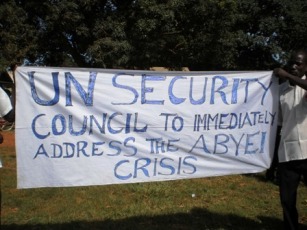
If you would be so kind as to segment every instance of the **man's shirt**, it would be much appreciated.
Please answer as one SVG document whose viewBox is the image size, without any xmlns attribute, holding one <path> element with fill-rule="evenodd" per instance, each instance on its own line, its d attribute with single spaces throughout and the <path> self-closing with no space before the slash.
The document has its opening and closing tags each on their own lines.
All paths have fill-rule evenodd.
<svg viewBox="0 0 307 230">
<path fill-rule="evenodd" d="M 279 124 L 282 125 L 281 135 L 281 139 L 278 154 L 279 162 L 285 162 L 289 161 L 307 159 L 307 95 L 306 91 L 302 88 L 298 86 L 291 86 L 288 81 L 287 81 L 280 85 L 280 99 L 279 120 Z M 302 78 L 305 79 L 305 76 Z"/>
<path fill-rule="evenodd" d="M 4 90 L 0 87 L 0 117 L 2 117 L 8 114 L 12 109 L 12 105 L 9 97 Z"/>
</svg>

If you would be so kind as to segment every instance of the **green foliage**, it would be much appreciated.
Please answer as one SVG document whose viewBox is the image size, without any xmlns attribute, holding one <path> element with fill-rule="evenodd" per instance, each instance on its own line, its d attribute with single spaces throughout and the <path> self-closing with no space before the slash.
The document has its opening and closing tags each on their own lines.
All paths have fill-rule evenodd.
<svg viewBox="0 0 307 230">
<path fill-rule="evenodd" d="M 117 68 L 136 68 L 147 69 L 152 66 L 165 66 L 176 69 L 187 65 L 192 70 L 240 70 L 271 69 L 275 66 L 283 63 L 290 50 L 297 46 L 306 46 L 307 36 L 307 2 L 303 0 L 210 0 L 206 1 L 200 0 L 89 0 L 83 1 L 61 0 L 3 0 L 0 4 L 0 68 L 7 66 L 10 62 L 27 60 L 27 63 L 54 66 L 67 66 Z"/>
<path fill-rule="evenodd" d="M 0 54 L 0 69 L 7 67 L 10 63 L 15 62 L 21 62 L 25 58 L 29 58 L 33 57 L 37 58 L 36 54 L 37 46 L 37 39 L 35 28 L 29 23 L 27 21 L 26 13 L 23 8 L 17 6 L 14 0 L 9 0 L 7 1 L 2 1 L 0 4 Z"/>
</svg>

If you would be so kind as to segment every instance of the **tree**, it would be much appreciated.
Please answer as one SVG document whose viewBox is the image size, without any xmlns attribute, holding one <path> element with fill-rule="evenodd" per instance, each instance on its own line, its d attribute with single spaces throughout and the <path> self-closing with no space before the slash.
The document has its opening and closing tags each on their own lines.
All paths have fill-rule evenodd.
<svg viewBox="0 0 307 230">
<path fill-rule="evenodd" d="M 32 59 L 30 58 L 36 59 L 38 54 L 37 52 L 36 52 L 38 48 L 37 43 L 38 38 L 36 35 L 36 30 L 34 26 L 27 22 L 27 14 L 22 7 L 17 6 L 16 2 L 12 0 L 3 0 L 0 4 L 0 48 L 0 68 L 3 69 L 8 66 L 12 62 L 22 62 L 24 58 Z"/>
<path fill-rule="evenodd" d="M 147 69 L 152 66 L 166 66 L 175 69 L 185 66 L 189 66 L 191 70 L 238 70 L 271 69 L 275 66 L 282 64 L 290 50 L 294 47 L 305 45 L 307 38 L 307 29 L 305 25 L 307 20 L 307 4 L 305 0 L 182 0 L 75 0 L 43 0 L 39 1 L 29 0 L 2 0 L 0 4 L 0 67 L 3 68 L 13 61 L 28 61 L 26 63 L 53 66 L 67 66 L 113 68 L 134 68 Z"/>
</svg>

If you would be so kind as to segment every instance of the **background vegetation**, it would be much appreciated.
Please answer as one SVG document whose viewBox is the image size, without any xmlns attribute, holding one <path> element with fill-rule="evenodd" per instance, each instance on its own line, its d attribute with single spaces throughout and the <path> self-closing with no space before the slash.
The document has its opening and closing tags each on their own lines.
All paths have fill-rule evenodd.
<svg viewBox="0 0 307 230">
<path fill-rule="evenodd" d="M 110 68 L 147 69 L 151 66 L 167 66 L 175 69 L 181 67 L 186 66 L 193 70 L 254 70 L 271 69 L 275 66 L 281 64 L 292 48 L 305 45 L 307 38 L 307 0 L 39 0 L 1 0 L 0 5 L 0 67 L 3 68 L 13 61 L 18 61 L 22 63 L 26 60 L 26 64 L 33 64 L 53 66 L 68 66 Z"/>
</svg>

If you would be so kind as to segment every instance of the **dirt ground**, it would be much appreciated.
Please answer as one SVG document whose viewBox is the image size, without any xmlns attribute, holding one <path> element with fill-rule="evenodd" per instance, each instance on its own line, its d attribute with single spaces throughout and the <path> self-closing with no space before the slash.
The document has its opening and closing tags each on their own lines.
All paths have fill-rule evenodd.
<svg viewBox="0 0 307 230">
<path fill-rule="evenodd" d="M 4 139 L 3 143 L 1 145 L 0 143 L 0 148 L 3 147 L 13 147 L 15 144 L 15 132 L 13 131 L 2 131 L 1 133 Z"/>
</svg>

